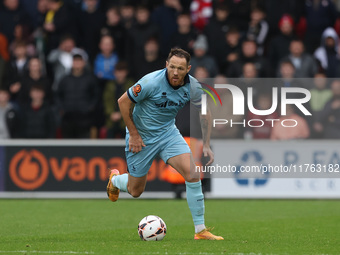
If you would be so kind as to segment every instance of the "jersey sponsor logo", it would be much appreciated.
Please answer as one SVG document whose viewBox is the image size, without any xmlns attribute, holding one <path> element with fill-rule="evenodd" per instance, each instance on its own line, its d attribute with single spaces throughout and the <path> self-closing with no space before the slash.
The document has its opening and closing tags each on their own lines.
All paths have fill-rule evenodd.
<svg viewBox="0 0 340 255">
<path fill-rule="evenodd" d="M 167 100 L 167 101 L 159 103 L 155 103 L 156 106 L 160 108 L 165 108 L 169 106 L 178 106 L 183 107 L 184 105 L 185 104 L 181 101 L 177 102 L 179 103 L 169 100 Z"/>
<path fill-rule="evenodd" d="M 141 89 L 142 89 L 140 84 L 135 85 L 132 89 L 133 93 L 133 94 L 136 98 L 141 91 Z"/>
</svg>

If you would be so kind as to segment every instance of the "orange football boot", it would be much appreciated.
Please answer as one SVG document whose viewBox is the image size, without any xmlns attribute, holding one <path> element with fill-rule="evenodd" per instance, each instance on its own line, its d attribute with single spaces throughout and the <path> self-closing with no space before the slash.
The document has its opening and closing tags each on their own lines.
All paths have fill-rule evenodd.
<svg viewBox="0 0 340 255">
<path fill-rule="evenodd" d="M 107 188 L 107 194 L 109 198 L 112 202 L 114 202 L 118 200 L 120 190 L 116 187 L 113 184 L 111 180 L 113 176 L 117 176 L 120 175 L 119 171 L 116 169 L 111 169 L 110 172 L 109 183 L 108 181 Z"/>
<path fill-rule="evenodd" d="M 200 232 L 195 234 L 194 239 L 197 240 L 223 240 L 225 239 L 221 236 L 218 236 L 214 235 L 211 233 L 209 228 L 207 228 L 205 229 Z"/>
</svg>

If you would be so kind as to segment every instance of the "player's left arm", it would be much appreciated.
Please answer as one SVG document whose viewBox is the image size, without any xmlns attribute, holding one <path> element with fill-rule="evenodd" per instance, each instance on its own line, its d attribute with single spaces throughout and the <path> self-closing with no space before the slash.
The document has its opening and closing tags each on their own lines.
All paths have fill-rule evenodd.
<svg viewBox="0 0 340 255">
<path fill-rule="evenodd" d="M 203 147 L 203 154 L 205 157 L 209 157 L 209 160 L 206 165 L 207 165 L 211 164 L 214 160 L 214 154 L 211 149 L 210 144 L 210 138 L 211 134 L 212 122 L 211 112 L 209 108 L 207 106 L 207 111 L 205 115 L 200 114 L 200 120 L 202 133 Z"/>
</svg>

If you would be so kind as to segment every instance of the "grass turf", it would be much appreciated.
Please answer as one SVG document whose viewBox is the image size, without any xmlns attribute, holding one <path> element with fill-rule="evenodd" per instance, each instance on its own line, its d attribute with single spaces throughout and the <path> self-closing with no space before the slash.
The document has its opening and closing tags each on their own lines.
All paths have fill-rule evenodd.
<svg viewBox="0 0 340 255">
<path fill-rule="evenodd" d="M 119 200 L 116 204 L 106 200 L 30 200 L 0 200 L 0 254 L 134 254 L 274 254 L 340 254 L 340 202 L 335 200 L 211 200 L 206 200 L 206 222 L 208 226 L 215 226 L 213 233 L 224 236 L 225 241 L 217 241 L 193 240 L 193 226 L 190 213 L 185 200 Z M 167 234 L 162 242 L 145 242 L 140 240 L 137 231 L 138 222 L 145 216 L 153 213 L 163 218 L 167 225 Z"/>
</svg>

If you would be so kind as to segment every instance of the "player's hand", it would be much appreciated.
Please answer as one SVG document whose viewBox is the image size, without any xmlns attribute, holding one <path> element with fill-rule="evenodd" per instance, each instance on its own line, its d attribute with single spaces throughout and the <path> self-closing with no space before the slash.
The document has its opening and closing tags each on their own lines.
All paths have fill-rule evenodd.
<svg viewBox="0 0 340 255">
<path fill-rule="evenodd" d="M 214 159 L 214 154 L 211 149 L 210 146 L 203 146 L 203 153 L 204 157 L 209 157 L 209 161 L 205 164 L 207 165 L 211 165 L 209 164 L 213 163 Z"/>
<path fill-rule="evenodd" d="M 133 135 L 130 134 L 129 141 L 129 151 L 134 152 L 132 153 L 137 153 L 141 151 L 143 146 L 144 148 L 145 146 L 145 145 L 140 135 L 139 134 Z"/>
</svg>

